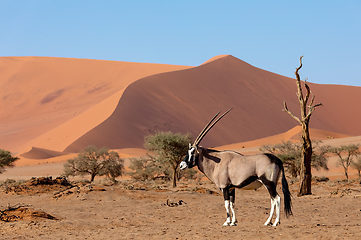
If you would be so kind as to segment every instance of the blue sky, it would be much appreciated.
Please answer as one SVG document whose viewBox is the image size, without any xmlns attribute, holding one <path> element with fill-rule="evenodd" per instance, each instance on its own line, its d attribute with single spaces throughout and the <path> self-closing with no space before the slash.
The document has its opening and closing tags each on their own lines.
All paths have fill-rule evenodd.
<svg viewBox="0 0 361 240">
<path fill-rule="evenodd" d="M 302 79 L 307 78 L 309 82 L 328 84 L 337 84 L 361 86 L 361 79 L 359 71 L 361 64 L 361 0 L 330 1 L 264 1 L 260 0 L 238 1 L 173 0 L 153 1 L 130 0 L 126 1 L 58 0 L 0 0 L 0 56 L 42 56 L 97 59 L 136 62 L 161 63 L 181 65 L 197 66 L 214 56 L 222 54 L 230 54 L 257 67 L 289 77 L 294 77 L 295 68 L 299 66 L 299 57 L 304 54 L 304 65 L 300 73 Z"/>
</svg>

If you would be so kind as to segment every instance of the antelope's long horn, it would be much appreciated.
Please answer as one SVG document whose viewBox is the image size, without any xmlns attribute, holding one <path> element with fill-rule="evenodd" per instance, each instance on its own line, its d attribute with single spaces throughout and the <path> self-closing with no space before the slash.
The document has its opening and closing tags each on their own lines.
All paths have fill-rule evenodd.
<svg viewBox="0 0 361 240">
<path fill-rule="evenodd" d="M 213 122 L 214 119 L 218 116 L 220 112 L 216 114 L 213 118 L 202 131 L 199 135 L 195 141 L 193 145 L 196 146 L 199 144 L 204 137 L 214 125 L 230 111 L 233 109 L 231 108 L 223 114 L 216 120 Z"/>
<path fill-rule="evenodd" d="M 200 139 L 202 135 L 207 129 L 218 115 L 219 115 L 221 111 L 219 111 L 209 122 L 202 130 L 199 134 L 195 140 L 193 144 L 193 146 L 196 146 L 197 143 L 197 146 L 200 141 L 198 140 Z"/>
</svg>

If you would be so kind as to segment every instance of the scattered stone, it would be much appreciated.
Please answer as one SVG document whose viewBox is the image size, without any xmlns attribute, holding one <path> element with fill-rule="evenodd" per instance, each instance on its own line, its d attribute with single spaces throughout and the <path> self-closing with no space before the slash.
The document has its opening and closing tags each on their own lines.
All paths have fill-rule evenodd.
<svg viewBox="0 0 361 240">
<path fill-rule="evenodd" d="M 71 187 L 62 191 L 58 191 L 54 192 L 53 198 L 57 199 L 63 197 L 74 194 L 78 195 L 84 193 L 82 194 L 86 194 L 92 191 L 106 191 L 106 189 L 102 187 L 93 185 L 89 183 L 83 182 L 78 182 L 77 185 Z"/>
<path fill-rule="evenodd" d="M 17 206 L 12 206 L 14 207 L 9 206 L 5 209 L 4 210 L 0 210 L 0 220 L 6 222 L 12 222 L 20 220 L 35 220 L 44 219 L 59 220 L 59 219 L 43 211 L 37 210 L 34 209 L 27 206 L 24 206 L 21 205 Z"/>
<path fill-rule="evenodd" d="M 318 182 L 326 182 L 330 180 L 328 177 L 316 177 L 318 176 L 314 177 L 315 181 Z"/>
<path fill-rule="evenodd" d="M 20 194 L 36 194 L 55 191 L 61 191 L 68 188 L 72 186 L 67 180 L 65 177 L 57 177 L 57 178 L 53 180 L 51 176 L 49 177 L 41 177 L 37 178 L 33 177 L 29 181 L 20 183 L 15 181 L 11 183 L 7 182 L 3 187 L 2 185 L 2 190 L 7 194 L 11 193 Z"/>
<path fill-rule="evenodd" d="M 49 177 L 44 177 L 34 178 L 36 177 L 31 178 L 28 182 L 25 183 L 25 185 L 30 186 L 47 185 L 53 185 L 53 181 L 51 176 Z"/>
<path fill-rule="evenodd" d="M 337 188 L 339 189 L 330 192 L 331 196 L 334 195 L 339 195 L 341 197 L 348 195 L 350 195 L 352 193 L 352 189 L 348 188 L 343 188 L 345 189 Z"/>
<path fill-rule="evenodd" d="M 91 190 L 96 191 L 106 191 L 106 189 L 102 187 L 98 186 L 94 186 L 96 185 L 92 186 L 91 185 Z"/>
<path fill-rule="evenodd" d="M 171 207 L 176 207 L 184 204 L 188 204 L 182 200 L 177 201 L 175 202 L 168 199 L 167 200 L 167 201 L 165 205 Z"/>
</svg>

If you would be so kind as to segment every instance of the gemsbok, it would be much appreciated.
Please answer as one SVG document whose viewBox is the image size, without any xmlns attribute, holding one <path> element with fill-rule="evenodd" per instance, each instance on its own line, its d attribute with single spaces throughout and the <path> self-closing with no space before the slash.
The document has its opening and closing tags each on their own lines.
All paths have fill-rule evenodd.
<svg viewBox="0 0 361 240">
<path fill-rule="evenodd" d="M 292 215 L 291 204 L 291 196 L 285 176 L 283 164 L 279 158 L 271 154 L 262 154 L 246 156 L 234 151 L 220 151 L 204 148 L 199 146 L 200 142 L 212 127 L 224 116 L 232 109 L 230 109 L 215 120 L 219 113 L 214 116 L 201 132 L 195 140 L 193 144 L 189 144 L 189 148 L 188 153 L 180 164 L 180 169 L 183 170 L 187 168 L 191 168 L 197 165 L 200 171 L 222 191 L 223 193 L 227 215 L 227 218 L 223 226 L 235 226 L 237 222 L 234 209 L 235 195 L 235 188 L 239 188 L 245 190 L 255 190 L 263 185 L 265 186 L 269 193 L 271 198 L 271 207 L 270 214 L 264 225 L 268 225 L 277 226 L 280 222 L 280 204 L 281 200 L 276 188 L 279 178 L 282 172 L 282 189 L 284 196 L 284 208 L 286 216 Z M 272 225 L 271 221 L 275 210 L 276 212 L 276 219 Z"/>
</svg>

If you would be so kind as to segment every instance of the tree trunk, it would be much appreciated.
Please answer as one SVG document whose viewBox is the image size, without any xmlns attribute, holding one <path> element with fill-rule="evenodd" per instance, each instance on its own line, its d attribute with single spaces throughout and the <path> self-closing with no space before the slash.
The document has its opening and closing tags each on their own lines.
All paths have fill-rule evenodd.
<svg viewBox="0 0 361 240">
<path fill-rule="evenodd" d="M 174 188 L 178 185 L 176 184 L 177 178 L 177 167 L 174 168 L 173 166 L 173 188 Z"/>
<path fill-rule="evenodd" d="M 348 180 L 348 169 L 346 168 L 344 168 L 344 172 L 346 177 L 346 180 Z"/>
<path fill-rule="evenodd" d="M 91 178 L 90 182 L 93 182 L 96 175 L 97 174 L 91 174 Z"/>
<path fill-rule="evenodd" d="M 302 133 L 303 131 L 302 138 L 303 143 L 302 152 L 302 159 L 300 173 L 300 181 L 299 196 L 308 195 L 312 194 L 311 189 L 311 182 L 312 178 L 311 169 L 312 149 L 312 145 L 309 133 L 308 123 L 307 122 L 303 124 L 302 125 Z"/>
<path fill-rule="evenodd" d="M 296 76 L 297 94 L 300 106 L 301 114 L 301 118 L 299 118 L 290 112 L 288 109 L 286 102 L 284 102 L 284 110 L 289 114 L 297 121 L 299 122 L 302 128 L 302 156 L 300 170 L 300 183 L 299 196 L 308 195 L 312 194 L 311 191 L 311 181 L 312 177 L 311 172 L 312 146 L 312 145 L 309 133 L 309 122 L 311 115 L 316 107 L 323 105 L 320 103 L 313 106 L 314 96 L 311 92 L 308 85 L 305 80 L 304 85 L 306 90 L 306 94 L 304 97 L 302 90 L 301 84 L 301 80 L 298 72 L 302 66 L 302 55 L 300 58 L 300 66 L 296 69 L 295 74 Z M 310 100 L 311 93 L 313 95 Z M 308 111 L 306 110 L 308 106 Z M 308 104 L 309 99 L 310 103 Z"/>
</svg>

